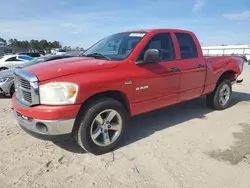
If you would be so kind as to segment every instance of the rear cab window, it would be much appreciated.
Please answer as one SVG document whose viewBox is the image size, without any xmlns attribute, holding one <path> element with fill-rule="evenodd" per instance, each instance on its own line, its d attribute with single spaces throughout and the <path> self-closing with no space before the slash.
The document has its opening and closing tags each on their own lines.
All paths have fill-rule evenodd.
<svg viewBox="0 0 250 188">
<path fill-rule="evenodd" d="M 185 59 L 196 58 L 198 57 L 198 53 L 197 50 L 196 45 L 191 35 L 187 33 L 175 33 L 175 35 L 177 39 L 179 46 L 181 55 L 181 59 Z"/>
</svg>

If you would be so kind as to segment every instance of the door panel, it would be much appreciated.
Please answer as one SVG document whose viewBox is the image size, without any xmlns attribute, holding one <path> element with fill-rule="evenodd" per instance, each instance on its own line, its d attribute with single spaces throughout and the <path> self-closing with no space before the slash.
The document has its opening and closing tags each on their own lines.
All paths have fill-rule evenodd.
<svg viewBox="0 0 250 188">
<path fill-rule="evenodd" d="M 183 101 L 192 99 L 198 97 L 202 94 L 204 87 L 206 76 L 206 68 L 205 61 L 202 55 L 198 53 L 197 46 L 200 44 L 195 43 L 195 41 L 193 37 L 189 33 L 177 32 L 174 39 L 177 41 L 178 49 L 180 57 L 179 63 L 180 63 L 181 76 L 180 89 L 180 102 Z"/>
<path fill-rule="evenodd" d="M 137 74 L 133 81 L 134 89 L 134 108 L 136 114 L 156 109 L 172 104 L 177 103 L 179 98 L 180 76 L 179 65 L 177 60 L 176 62 L 176 56 L 171 34 L 169 33 L 158 33 L 152 37 L 141 52 L 137 60 L 143 62 L 143 63 L 133 65 L 133 69 Z M 159 54 L 159 61 L 152 63 L 146 63 L 145 64 L 144 58 L 145 52 L 150 49 L 158 50 Z"/>
<path fill-rule="evenodd" d="M 206 76 L 206 70 L 205 63 L 203 59 L 195 58 L 197 59 L 193 59 L 181 60 L 180 63 L 181 74 L 180 91 L 180 101 L 183 101 L 198 97 L 202 94 L 204 87 L 205 80 Z"/>
<path fill-rule="evenodd" d="M 178 61 L 172 61 L 170 62 L 163 62 L 151 64 L 146 64 L 136 65 L 137 67 L 135 69 L 138 74 L 135 80 L 133 81 L 134 85 L 134 97 L 135 113 L 139 113 L 148 111 L 156 109 L 173 104 L 177 103 L 179 96 L 180 76 L 180 72 L 170 72 L 171 68 L 179 68 Z"/>
</svg>

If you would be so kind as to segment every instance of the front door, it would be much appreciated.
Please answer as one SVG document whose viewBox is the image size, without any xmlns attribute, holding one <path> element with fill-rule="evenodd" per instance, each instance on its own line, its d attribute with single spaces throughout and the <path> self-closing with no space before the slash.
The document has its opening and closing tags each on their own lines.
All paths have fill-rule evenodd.
<svg viewBox="0 0 250 188">
<path fill-rule="evenodd" d="M 154 35 L 142 51 L 137 61 L 142 61 L 144 56 L 145 51 L 148 49 L 155 49 L 159 50 L 160 54 L 160 58 L 159 62 L 151 63 L 147 64 L 145 63 L 134 65 L 135 67 L 133 68 L 137 74 L 133 81 L 134 85 L 134 106 L 135 114 L 144 112 L 149 111 L 163 107 L 168 105 L 177 103 L 179 98 L 180 73 L 179 70 L 179 63 L 176 59 L 175 51 L 170 33 L 162 33 Z"/>
</svg>

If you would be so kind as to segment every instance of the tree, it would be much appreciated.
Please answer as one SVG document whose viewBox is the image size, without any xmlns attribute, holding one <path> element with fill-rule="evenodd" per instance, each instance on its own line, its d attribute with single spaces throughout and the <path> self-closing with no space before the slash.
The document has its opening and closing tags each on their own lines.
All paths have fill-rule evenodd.
<svg viewBox="0 0 250 188">
<path fill-rule="evenodd" d="M 13 41 L 15 40 L 11 39 L 8 41 L 9 45 L 11 45 L 15 42 Z"/>
<path fill-rule="evenodd" d="M 48 48 L 48 44 L 47 40 L 42 40 L 41 39 L 40 44 L 39 46 L 41 50 L 46 50 Z"/>
<path fill-rule="evenodd" d="M 53 48 L 61 48 L 61 45 L 59 41 L 55 41 L 51 42 L 44 39 L 39 41 L 40 40 L 34 40 L 26 41 L 28 40 L 20 41 L 16 39 L 10 39 L 8 42 L 9 46 L 11 46 L 14 52 L 28 51 L 35 52 L 42 50 L 45 51 L 43 50 L 49 51 Z M 70 50 L 72 48 L 69 46 L 65 46 L 67 50 Z"/>
<path fill-rule="evenodd" d="M 61 42 L 55 41 L 53 43 L 52 41 L 53 48 L 61 48 L 62 47 L 60 43 Z"/>
<path fill-rule="evenodd" d="M 6 46 L 6 40 L 5 40 L 2 38 L 0 38 L 0 42 L 4 43 Z"/>
<path fill-rule="evenodd" d="M 35 51 L 35 40 L 31 40 L 30 42 L 30 46 L 29 44 L 30 47 L 30 50 L 33 51 Z"/>
</svg>

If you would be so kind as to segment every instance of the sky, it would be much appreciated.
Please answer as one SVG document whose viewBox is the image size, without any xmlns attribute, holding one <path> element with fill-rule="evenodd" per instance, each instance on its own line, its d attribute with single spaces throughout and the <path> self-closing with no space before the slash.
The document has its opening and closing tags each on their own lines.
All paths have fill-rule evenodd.
<svg viewBox="0 0 250 188">
<path fill-rule="evenodd" d="M 250 0 L 152 0 L 71 0 L 45 0 L 41 1 L 33 0 L 0 0 L 0 36 L 6 40 L 13 38 L 20 40 L 43 39 L 60 41 L 62 45 L 69 45 L 73 47 L 77 46 L 87 48 L 94 43 L 106 36 L 117 32 L 141 29 L 164 28 L 173 28 L 191 30 L 196 34 L 202 45 L 235 44 L 250 44 Z"/>
</svg>

